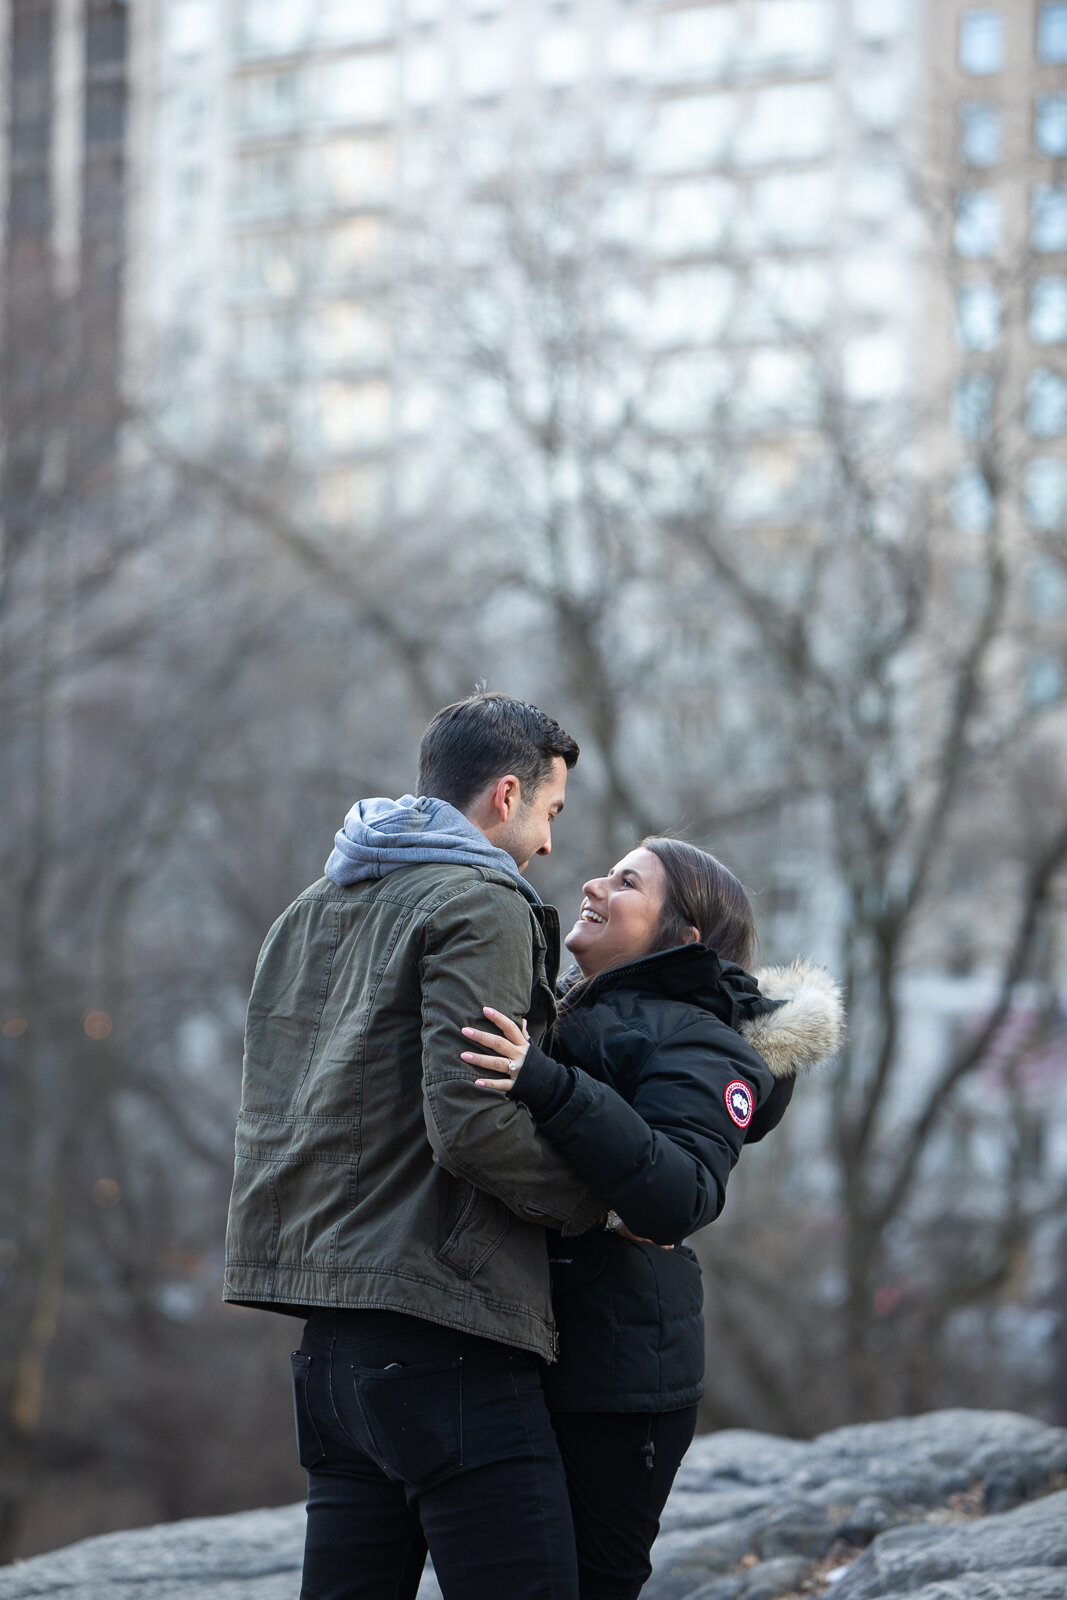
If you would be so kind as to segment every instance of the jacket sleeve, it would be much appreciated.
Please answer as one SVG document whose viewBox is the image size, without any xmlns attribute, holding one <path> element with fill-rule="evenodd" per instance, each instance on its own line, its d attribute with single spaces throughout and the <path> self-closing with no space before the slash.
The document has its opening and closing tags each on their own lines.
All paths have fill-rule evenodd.
<svg viewBox="0 0 1067 1600">
<path fill-rule="evenodd" d="M 532 1045 L 511 1094 L 528 1106 L 536 1123 L 572 1166 L 620 1214 L 630 1231 L 664 1245 L 678 1242 L 716 1218 L 722 1210 L 728 1178 L 745 1140 L 745 1129 L 728 1113 L 726 1091 L 739 1078 L 747 1087 L 755 1106 L 765 1071 L 746 1059 L 745 1044 L 738 1038 L 736 1055 L 726 1044 L 720 1049 L 688 1031 L 651 1046 L 641 1068 L 632 1102 L 582 1070 L 558 1063 Z"/>
<path fill-rule="evenodd" d="M 533 940 L 530 913 L 519 893 L 480 881 L 453 897 L 426 920 L 421 963 L 421 1028 L 425 1126 L 436 1159 L 447 1171 L 498 1197 L 517 1216 L 570 1234 L 584 1232 L 603 1218 L 608 1205 L 576 1174 L 563 1153 L 539 1133 L 525 1107 L 475 1087 L 476 1070 L 459 1058 L 467 1043 L 460 1032 L 464 1025 L 486 1025 L 481 1008 L 488 1004 L 517 1019 L 524 1017 L 530 1004 L 533 969 Z"/>
</svg>

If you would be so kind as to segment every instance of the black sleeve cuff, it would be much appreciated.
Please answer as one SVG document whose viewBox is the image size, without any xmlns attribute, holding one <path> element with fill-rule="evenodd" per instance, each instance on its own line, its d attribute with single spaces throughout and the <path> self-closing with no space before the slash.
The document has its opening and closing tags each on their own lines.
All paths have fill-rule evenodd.
<svg viewBox="0 0 1067 1600">
<path fill-rule="evenodd" d="M 512 1088 L 507 1092 L 508 1096 L 524 1104 L 538 1123 L 549 1121 L 562 1107 L 572 1092 L 576 1079 L 576 1071 L 549 1057 L 536 1045 L 531 1043 L 519 1073 Z"/>
</svg>

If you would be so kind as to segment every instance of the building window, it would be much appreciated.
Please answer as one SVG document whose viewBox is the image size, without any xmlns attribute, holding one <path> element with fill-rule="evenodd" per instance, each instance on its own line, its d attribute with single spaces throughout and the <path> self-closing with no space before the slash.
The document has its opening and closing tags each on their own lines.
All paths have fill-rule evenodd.
<svg viewBox="0 0 1067 1600">
<path fill-rule="evenodd" d="M 237 32 L 237 49 L 247 55 L 288 53 L 299 49 L 304 41 L 308 23 L 308 0 L 286 0 L 286 4 L 280 5 L 277 0 L 244 0 L 239 9 Z"/>
<path fill-rule="evenodd" d="M 752 21 L 752 30 L 745 41 L 743 53 L 747 63 L 767 68 L 789 67 L 798 70 L 820 65 L 829 60 L 832 52 L 834 18 L 833 11 L 827 0 L 756 0 Z"/>
<path fill-rule="evenodd" d="M 292 325 L 288 316 L 273 313 L 238 318 L 236 322 L 236 359 L 239 370 L 244 377 L 254 379 L 280 376 L 288 368 L 292 352 Z"/>
<path fill-rule="evenodd" d="M 384 316 L 362 304 L 351 302 L 336 302 L 323 305 L 309 314 L 306 329 L 308 355 L 317 371 L 328 371 L 343 368 L 382 368 L 388 360 L 390 348 L 389 325 Z"/>
<path fill-rule="evenodd" d="M 341 529 L 350 528 L 362 522 L 378 521 L 384 508 L 386 484 L 382 469 L 372 462 L 318 474 L 314 504 L 317 517 L 331 527 Z"/>
<path fill-rule="evenodd" d="M 771 348 L 756 350 L 751 354 L 742 383 L 732 402 L 743 419 L 759 425 L 779 419 L 788 419 L 793 422 L 810 420 L 814 412 L 815 396 L 812 367 L 806 357 L 798 353 Z"/>
<path fill-rule="evenodd" d="M 736 123 L 737 109 L 735 96 L 727 94 L 668 99 L 658 106 L 649 151 L 649 158 L 654 171 L 684 170 L 723 160 L 727 155 Z"/>
<path fill-rule="evenodd" d="M 993 166 L 1001 157 L 1001 115 L 998 107 L 990 102 L 964 102 L 959 105 L 960 156 L 963 161 L 974 166 Z"/>
<path fill-rule="evenodd" d="M 691 351 L 669 357 L 657 365 L 656 379 L 647 396 L 647 417 L 652 426 L 674 434 L 701 432 L 730 391 L 733 375 L 729 363 L 714 351 Z"/>
<path fill-rule="evenodd" d="M 318 108 L 320 115 L 330 121 L 356 124 L 389 120 L 395 111 L 397 71 L 396 58 L 392 53 L 373 53 L 342 58 L 324 63 L 320 70 Z"/>
<path fill-rule="evenodd" d="M 297 282 L 292 239 L 286 234 L 261 234 L 247 237 L 236 241 L 233 264 L 232 289 L 239 293 L 266 293 L 280 296 L 291 295 L 296 289 Z"/>
<path fill-rule="evenodd" d="M 394 139 L 388 133 L 330 139 L 320 145 L 313 145 L 306 151 L 308 191 L 321 202 L 336 209 L 379 204 L 391 195 L 396 177 L 396 151 Z"/>
<path fill-rule="evenodd" d="M 959 65 L 964 72 L 973 75 L 988 75 L 1001 71 L 1004 63 L 1004 19 L 999 11 L 982 9 L 964 12 L 959 27 Z"/>
<path fill-rule="evenodd" d="M 993 516 L 993 500 L 986 477 L 978 466 L 971 464 L 960 469 L 952 478 L 949 491 L 949 510 L 955 526 L 962 531 L 974 534 L 984 533 L 991 527 Z"/>
<path fill-rule="evenodd" d="M 1067 154 L 1067 94 L 1038 95 L 1035 102 L 1035 117 L 1034 136 L 1035 146 L 1039 153 L 1052 157 L 1061 157 Z"/>
<path fill-rule="evenodd" d="M 831 284 L 824 262 L 764 260 L 756 263 L 751 275 L 751 291 L 745 308 L 743 325 L 735 318 L 732 324 L 733 330 L 772 340 L 786 330 L 794 332 L 813 328 L 823 320 L 827 310 Z"/>
<path fill-rule="evenodd" d="M 1024 588 L 1024 603 L 1027 616 L 1034 621 L 1050 621 L 1062 615 L 1067 608 L 1067 574 L 1063 566 L 1046 557 L 1030 561 L 1025 571 Z"/>
<path fill-rule="evenodd" d="M 977 618 L 983 615 L 988 608 L 990 596 L 990 574 L 986 564 L 967 562 L 958 567 L 954 575 L 954 584 L 956 608 L 963 615 L 970 618 Z"/>
<path fill-rule="evenodd" d="M 718 5 L 662 13 L 659 19 L 657 62 L 659 76 L 663 81 L 674 82 L 689 78 L 720 76 L 732 62 L 736 48 L 737 16 L 734 6 Z"/>
<path fill-rule="evenodd" d="M 999 246 L 1001 209 L 999 197 L 991 190 L 985 189 L 961 193 L 957 199 L 954 239 L 957 253 L 963 258 L 980 259 L 993 255 Z"/>
<path fill-rule="evenodd" d="M 1023 689 L 1024 703 L 1030 711 L 1039 711 L 1055 704 L 1061 699 L 1063 692 L 1063 664 L 1048 651 L 1031 651 L 1027 656 Z"/>
<path fill-rule="evenodd" d="M 897 215 L 909 200 L 898 162 L 867 161 L 855 167 L 851 176 L 848 192 L 849 207 L 854 215 L 872 223 L 885 222 Z"/>
<path fill-rule="evenodd" d="M 1030 526 L 1039 531 L 1056 531 L 1063 527 L 1065 504 L 1067 500 L 1067 469 L 1062 462 L 1050 457 L 1038 457 L 1025 464 L 1023 478 L 1023 513 Z"/>
<path fill-rule="evenodd" d="M 899 394 L 905 380 L 905 355 L 900 339 L 886 333 L 876 333 L 852 339 L 844 346 L 842 364 L 844 387 L 849 396 L 858 402 L 871 403 L 890 400 Z"/>
<path fill-rule="evenodd" d="M 834 109 L 832 93 L 827 86 L 819 84 L 772 86 L 756 92 L 739 128 L 736 149 L 738 159 L 746 163 L 809 161 L 824 154 L 831 142 Z"/>
<path fill-rule="evenodd" d="M 290 150 L 249 154 L 239 158 L 236 171 L 236 207 L 240 211 L 254 216 L 287 210 L 294 205 L 298 194 L 295 154 Z"/>
<path fill-rule="evenodd" d="M 328 44 L 358 44 L 376 41 L 392 37 L 396 30 L 396 0 L 334 0 L 318 0 L 316 11 L 318 37 Z"/>
<path fill-rule="evenodd" d="M 972 281 L 960 285 L 957 296 L 955 329 L 957 343 L 962 349 L 972 351 L 986 351 L 994 349 L 999 344 L 1001 329 L 1001 297 L 993 285 L 985 282 Z"/>
<path fill-rule="evenodd" d="M 747 230 L 752 247 L 783 244 L 796 245 L 815 244 L 825 239 L 834 196 L 833 176 L 823 170 L 795 174 L 777 174 L 763 178 L 751 185 Z"/>
<path fill-rule="evenodd" d="M 460 84 L 463 93 L 472 99 L 501 95 L 510 87 L 514 61 L 513 34 L 503 23 L 467 28 L 459 50 Z"/>
<path fill-rule="evenodd" d="M 178 55 L 195 55 L 206 49 L 211 39 L 213 18 L 212 9 L 204 0 L 177 0 L 170 8 L 168 19 L 168 44 L 172 52 Z M 124 54 L 124 47 L 118 54 Z"/>
<path fill-rule="evenodd" d="M 333 453 L 380 447 L 388 438 L 390 419 L 390 392 L 388 384 L 380 380 L 371 380 L 363 383 L 351 384 L 330 382 L 319 385 L 313 396 L 315 432 L 319 442 L 325 449 Z"/>
<path fill-rule="evenodd" d="M 1067 338 L 1067 276 L 1047 276 L 1035 280 L 1031 287 L 1029 317 L 1029 335 L 1034 342 L 1044 344 L 1060 342 Z"/>
<path fill-rule="evenodd" d="M 260 73 L 239 82 L 237 92 L 236 123 L 241 132 L 253 134 L 277 132 L 291 128 L 297 119 L 300 107 L 300 78 L 297 72 L 288 70 L 279 72 Z"/>
<path fill-rule="evenodd" d="M 853 0 L 853 22 L 857 35 L 865 41 L 882 42 L 902 33 L 909 20 L 907 0 Z"/>
<path fill-rule="evenodd" d="M 907 84 L 899 70 L 893 69 L 857 77 L 852 86 L 852 103 L 855 115 L 870 131 L 886 131 L 898 123 L 904 115 L 907 99 Z"/>
<path fill-rule="evenodd" d="M 1034 186 L 1032 197 L 1031 226 L 1031 243 L 1036 250 L 1043 252 L 1059 251 L 1067 248 L 1067 187 L 1048 184 L 1039 184 Z"/>
<path fill-rule="evenodd" d="M 121 143 L 125 131 L 127 94 L 125 83 L 97 83 L 89 82 L 86 93 L 85 116 L 85 133 L 87 145 Z"/>
<path fill-rule="evenodd" d="M 652 58 L 651 39 L 648 24 L 642 20 L 635 19 L 622 22 L 610 33 L 607 40 L 606 57 L 609 71 L 617 77 L 640 79 L 648 70 Z"/>
<path fill-rule="evenodd" d="M 443 52 L 434 45 L 412 46 L 404 54 L 404 90 L 406 99 L 413 105 L 428 105 L 442 98 L 445 85 L 445 58 Z"/>
<path fill-rule="evenodd" d="M 683 255 L 713 249 L 721 242 L 729 220 L 736 212 L 736 186 L 728 180 L 711 178 L 677 181 L 664 184 L 656 190 L 653 207 L 652 246 L 660 256 Z"/>
<path fill-rule="evenodd" d="M 735 284 L 732 273 L 723 267 L 705 267 L 663 274 L 655 280 L 649 306 L 647 336 L 652 346 L 690 345 L 705 340 L 714 340 L 720 335 L 733 305 Z"/>
<path fill-rule="evenodd" d="M 368 273 L 379 264 L 385 245 L 385 227 L 380 217 L 364 216 L 341 225 L 306 234 L 307 261 L 309 273 L 320 287 L 342 289 L 365 282 Z"/>
<path fill-rule="evenodd" d="M 1037 43 L 1039 60 L 1046 63 L 1058 64 L 1067 62 L 1067 3 L 1047 3 L 1040 6 Z"/>
<path fill-rule="evenodd" d="M 994 386 L 991 376 L 985 373 L 969 373 L 958 378 L 954 384 L 950 405 L 951 426 L 957 436 L 969 443 L 978 443 L 989 439 L 992 429 Z"/>
<path fill-rule="evenodd" d="M 1067 382 L 1058 374 L 1046 368 L 1036 368 L 1029 376 L 1026 389 L 1026 426 L 1032 436 L 1038 438 L 1053 438 L 1067 431 Z"/>
<path fill-rule="evenodd" d="M 557 28 L 548 32 L 538 40 L 536 52 L 537 73 L 541 81 L 551 87 L 565 87 L 579 81 L 587 72 L 587 40 L 582 32 L 574 28 Z"/>
</svg>

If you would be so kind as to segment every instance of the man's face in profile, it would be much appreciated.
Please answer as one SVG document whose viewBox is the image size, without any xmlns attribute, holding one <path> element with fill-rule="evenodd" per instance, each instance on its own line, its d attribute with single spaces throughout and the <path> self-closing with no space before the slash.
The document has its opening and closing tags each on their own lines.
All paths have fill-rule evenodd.
<svg viewBox="0 0 1067 1600">
<path fill-rule="evenodd" d="M 554 756 L 548 774 L 529 798 L 521 796 L 515 815 L 493 841 L 516 861 L 520 871 L 524 871 L 535 855 L 548 855 L 551 850 L 551 827 L 553 821 L 563 809 L 568 768 L 562 757 Z"/>
</svg>

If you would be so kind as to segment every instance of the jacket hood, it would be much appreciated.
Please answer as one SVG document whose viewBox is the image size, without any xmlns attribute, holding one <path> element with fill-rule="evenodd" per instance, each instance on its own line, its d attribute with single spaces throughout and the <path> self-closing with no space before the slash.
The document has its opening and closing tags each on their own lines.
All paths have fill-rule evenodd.
<svg viewBox="0 0 1067 1600">
<path fill-rule="evenodd" d="M 751 975 L 735 963 L 723 961 L 713 949 L 694 943 L 648 956 L 609 970 L 584 984 L 576 968 L 564 975 L 559 988 L 564 998 L 573 992 L 576 1003 L 587 1004 L 611 989 L 634 989 L 689 1001 L 704 1008 L 740 1033 L 777 1079 L 788 1079 L 829 1059 L 840 1046 L 846 1029 L 840 988 L 827 970 L 800 958 L 788 966 L 766 967 Z"/>
<path fill-rule="evenodd" d="M 349 811 L 325 866 L 325 875 L 341 887 L 381 878 L 400 868 L 427 863 L 474 866 L 493 869 L 509 876 L 531 904 L 540 905 L 540 897 L 521 875 L 515 861 L 505 851 L 492 845 L 483 833 L 459 810 L 435 797 L 404 795 L 398 799 L 376 798 L 361 800 Z"/>
<path fill-rule="evenodd" d="M 612 990 L 629 989 L 685 1000 L 711 1012 L 735 1029 L 761 1004 L 761 998 L 755 978 L 738 965 L 723 961 L 713 949 L 697 942 L 650 954 L 608 970 L 587 981 L 583 980 L 579 968 L 569 969 L 560 982 L 560 993 L 564 998 L 572 993 L 583 1005 Z"/>
<path fill-rule="evenodd" d="M 789 965 L 763 968 L 754 976 L 764 1003 L 739 1025 L 740 1033 L 767 1065 L 775 1079 L 786 1078 L 824 1063 L 838 1050 L 844 1038 L 845 1022 L 841 988 L 826 969 L 800 958 Z"/>
</svg>

